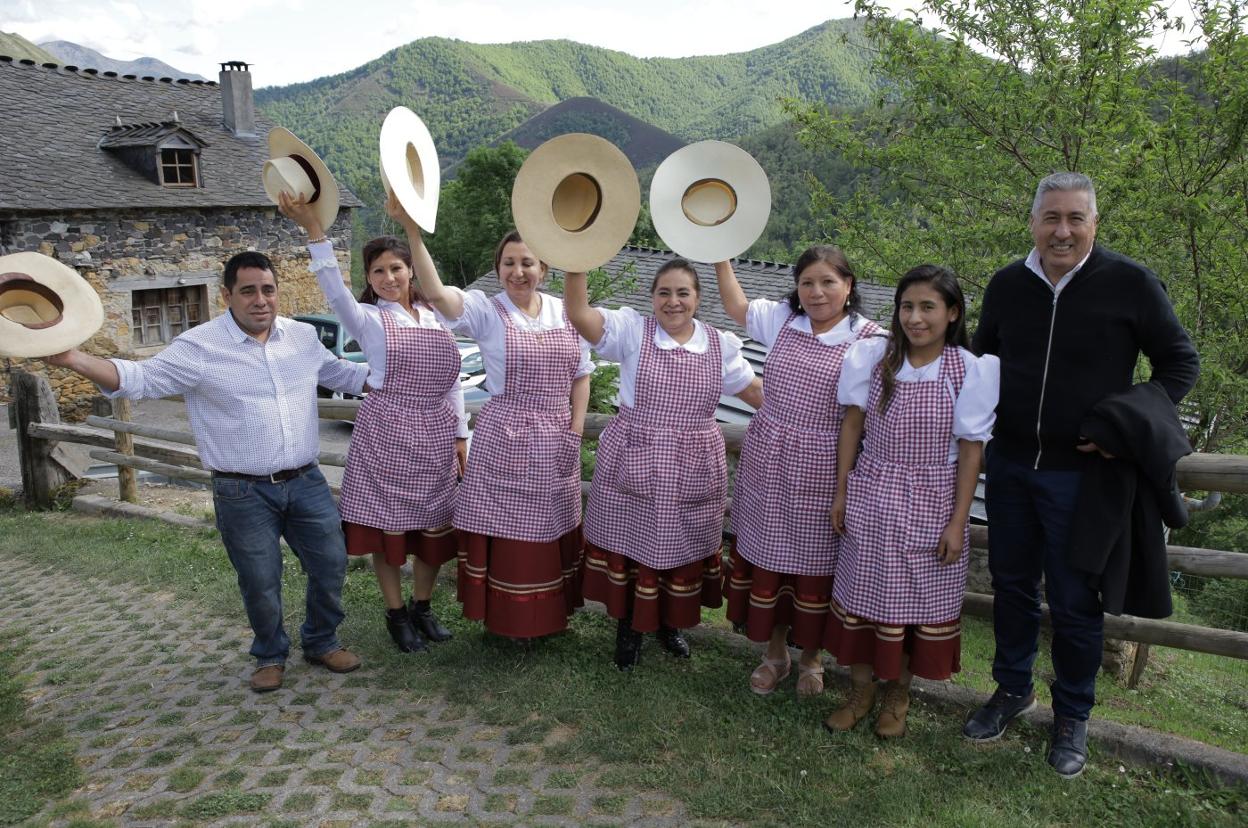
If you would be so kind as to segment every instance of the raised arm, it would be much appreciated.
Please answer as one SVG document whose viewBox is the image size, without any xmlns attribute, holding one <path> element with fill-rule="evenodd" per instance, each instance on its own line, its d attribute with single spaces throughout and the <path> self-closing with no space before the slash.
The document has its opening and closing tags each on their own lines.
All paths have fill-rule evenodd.
<svg viewBox="0 0 1248 828">
<path fill-rule="evenodd" d="M 745 327 L 749 302 L 735 275 L 733 268 L 727 260 L 715 264 L 718 287 L 725 312 L 741 327 Z"/>
<path fill-rule="evenodd" d="M 564 281 L 564 306 L 569 319 L 582 338 L 593 345 L 601 342 L 605 332 L 605 324 L 601 313 L 589 305 L 588 298 L 587 277 L 586 273 L 566 273 Z"/>
<path fill-rule="evenodd" d="M 385 206 L 385 211 L 403 227 L 408 240 L 412 255 L 414 274 L 418 281 L 421 293 L 428 303 L 443 317 L 448 320 L 458 320 L 464 313 L 462 297 L 457 292 L 447 289 L 443 284 L 437 272 L 436 267 L 424 243 L 420 228 L 407 214 L 395 195 L 391 192 Z"/>
</svg>

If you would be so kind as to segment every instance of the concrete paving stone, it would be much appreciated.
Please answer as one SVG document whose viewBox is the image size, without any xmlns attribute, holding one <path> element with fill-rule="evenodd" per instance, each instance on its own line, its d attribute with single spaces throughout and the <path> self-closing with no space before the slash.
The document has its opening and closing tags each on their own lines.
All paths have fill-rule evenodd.
<svg viewBox="0 0 1248 828">
<path fill-rule="evenodd" d="M 0 609 L 0 633 L 42 655 L 23 668 L 33 717 L 62 722 L 86 779 L 68 807 L 51 806 L 41 817 L 53 826 L 67 825 L 84 816 L 132 825 L 251 825 L 260 822 L 306 826 L 411 824 L 554 825 L 677 825 L 686 821 L 682 804 L 659 794 L 614 789 L 600 782 L 601 765 L 555 763 L 542 756 L 558 747 L 508 743 L 508 730 L 476 720 L 469 708 L 426 693 L 413 697 L 376 689 L 368 667 L 348 677 L 313 668 L 292 656 L 283 689 L 259 696 L 245 689 L 252 667 L 245 648 L 250 635 L 236 620 L 189 613 L 168 594 L 74 576 L 0 552 L 0 593 L 10 597 Z"/>
</svg>

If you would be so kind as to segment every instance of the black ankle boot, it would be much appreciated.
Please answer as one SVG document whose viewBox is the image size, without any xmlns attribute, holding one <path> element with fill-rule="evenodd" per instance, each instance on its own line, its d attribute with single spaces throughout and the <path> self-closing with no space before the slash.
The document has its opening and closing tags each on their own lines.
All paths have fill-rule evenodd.
<svg viewBox="0 0 1248 828">
<path fill-rule="evenodd" d="M 633 630 L 631 626 L 631 620 L 622 619 L 618 621 L 614 662 L 618 669 L 622 671 L 629 671 L 639 663 L 643 639 L 642 634 Z"/>
<path fill-rule="evenodd" d="M 663 626 L 656 632 L 656 637 L 667 652 L 678 658 L 690 658 L 690 649 L 687 641 L 679 629 Z"/>
<path fill-rule="evenodd" d="M 406 607 L 413 625 L 429 642 L 438 643 L 451 639 L 453 635 L 451 631 L 444 626 L 432 611 L 429 601 L 417 601 L 413 596 Z"/>
<path fill-rule="evenodd" d="M 385 616 L 387 628 L 393 640 L 400 651 L 407 653 L 425 652 L 428 648 L 424 637 L 413 624 L 406 607 L 401 607 L 396 609 L 387 609 Z"/>
</svg>

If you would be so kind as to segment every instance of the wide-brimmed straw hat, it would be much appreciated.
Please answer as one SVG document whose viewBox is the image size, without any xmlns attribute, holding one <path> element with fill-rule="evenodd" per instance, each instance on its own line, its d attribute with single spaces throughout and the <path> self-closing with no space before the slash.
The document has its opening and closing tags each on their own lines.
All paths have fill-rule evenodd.
<svg viewBox="0 0 1248 828">
<path fill-rule="evenodd" d="M 591 134 L 573 133 L 556 137 L 544 143 L 531 153 L 518 172 L 512 194 L 512 212 L 516 227 L 527 246 L 539 259 L 551 266 L 570 272 L 584 272 L 604 264 L 615 256 L 633 232 L 640 209 L 640 188 L 636 173 L 627 157 L 611 142 Z"/>
<path fill-rule="evenodd" d="M 104 313 L 100 297 L 92 286 L 73 269 L 50 257 L 34 252 L 21 252 L 0 257 L 0 356 L 28 358 L 48 356 L 75 348 L 96 333 L 103 323 Z"/>
<path fill-rule="evenodd" d="M 314 207 L 323 229 L 327 232 L 336 220 L 339 208 L 339 189 L 330 171 L 315 152 L 287 129 L 279 127 L 270 130 L 268 137 L 270 159 L 263 164 L 263 185 L 270 200 L 277 205 L 279 193 L 284 192 L 295 198 L 302 196 Z"/>
<path fill-rule="evenodd" d="M 383 186 L 387 194 L 393 192 L 408 215 L 424 231 L 432 233 L 435 229 L 440 187 L 440 170 L 437 151 L 430 133 L 423 121 L 410 109 L 400 106 L 392 109 L 384 120 L 380 135 L 380 169 Z"/>
<path fill-rule="evenodd" d="M 766 174 L 755 159 L 737 146 L 719 141 L 703 141 L 684 147 L 668 156 L 656 170 L 650 188 L 650 209 L 655 231 L 669 248 L 683 257 L 700 262 L 717 262 L 734 258 L 746 250 L 759 238 L 766 226 L 771 206 L 771 192 Z"/>
</svg>

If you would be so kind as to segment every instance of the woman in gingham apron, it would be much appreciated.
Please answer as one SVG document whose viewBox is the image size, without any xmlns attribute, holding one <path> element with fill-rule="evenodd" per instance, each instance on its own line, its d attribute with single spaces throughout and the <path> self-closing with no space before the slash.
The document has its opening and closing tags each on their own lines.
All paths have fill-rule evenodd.
<svg viewBox="0 0 1248 828">
<path fill-rule="evenodd" d="M 876 689 L 872 674 L 887 681 L 875 733 L 884 738 L 904 735 L 912 675 L 942 681 L 960 669 L 960 617 L 966 579 L 969 542 L 968 519 L 985 442 L 990 439 L 999 387 L 999 361 L 993 355 L 977 358 L 966 349 L 965 302 L 955 276 L 944 268 L 926 264 L 908 271 L 897 286 L 890 335 L 857 342 L 845 357 L 837 398 L 845 411 L 832 522 L 844 536 L 836 569 L 832 608 L 826 628 L 825 645 L 841 664 L 851 666 L 851 689 L 847 702 L 824 722 L 830 731 L 848 731 L 871 711 Z M 865 427 L 865 444 L 855 462 Z"/>
<path fill-rule="evenodd" d="M 770 694 L 791 670 L 788 640 L 802 648 L 796 691 L 801 696 L 817 695 L 823 691 L 823 667 L 819 655 L 840 541 L 826 519 L 833 500 L 840 412 L 836 402 L 836 386 L 845 352 L 853 341 L 879 333 L 881 328 L 863 317 L 854 274 L 841 251 L 829 245 L 806 249 L 794 267 L 795 287 L 785 302 L 756 299 L 748 302 L 728 262 L 715 266 L 725 310 L 754 339 L 770 348 L 763 373 L 764 404 L 752 419 L 741 450 L 734 490 L 731 525 L 734 536 L 727 587 L 728 618 L 752 640 L 769 642 L 762 662 L 750 676 L 750 687 L 756 694 Z"/>
<path fill-rule="evenodd" d="M 357 414 L 343 478 L 339 505 L 349 555 L 370 555 L 386 607 L 386 626 L 397 647 L 404 652 L 426 651 L 428 642 L 446 641 L 452 635 L 431 610 L 430 600 L 440 566 L 457 555 L 452 523 L 457 484 L 466 456 L 467 424 L 459 378 L 459 353 L 452 336 L 424 303 L 413 280 L 411 249 L 400 240 L 386 236 L 369 241 L 362 250 L 367 284 L 358 301 L 347 291 L 331 245 L 310 206 L 282 195 L 281 208 L 308 232 L 313 273 L 346 331 L 359 342 L 369 364 L 369 393 Z M 400 567 L 411 556 L 413 584 L 410 602 L 403 601 Z M 386 208 L 401 211 L 396 202 Z"/>
<path fill-rule="evenodd" d="M 458 590 L 465 617 L 483 621 L 490 632 L 524 642 L 565 630 L 569 614 L 583 603 L 580 584 L 583 549 L 581 530 L 580 446 L 589 394 L 590 349 L 567 320 L 561 299 L 538 292 L 547 270 L 514 230 L 503 238 L 495 252 L 495 269 L 504 292 L 492 297 L 443 285 L 431 262 L 428 267 L 416 266 L 421 288 L 440 317 L 452 330 L 477 340 L 486 368 L 486 387 L 491 396 L 476 420 L 469 459 L 454 519 L 460 542 Z"/>
<path fill-rule="evenodd" d="M 659 267 L 651 286 L 653 316 L 644 317 L 631 308 L 608 310 L 589 307 L 585 274 L 569 273 L 565 282 L 565 304 L 570 321 L 601 357 L 620 363 L 620 413 L 607 426 L 601 437 L 585 522 L 586 554 L 584 597 L 602 602 L 618 621 L 614 661 L 620 670 L 630 670 L 639 660 L 643 633 L 655 632 L 664 649 L 678 657 L 689 658 L 689 647 L 680 630 L 698 625 L 702 608 L 721 605 L 721 543 L 727 479 L 723 437 L 714 417 L 721 394 L 738 395 L 755 406 L 761 404 L 761 389 L 735 335 L 710 328 L 694 318 L 700 298 L 700 282 L 691 262 L 677 258 Z"/>
</svg>

